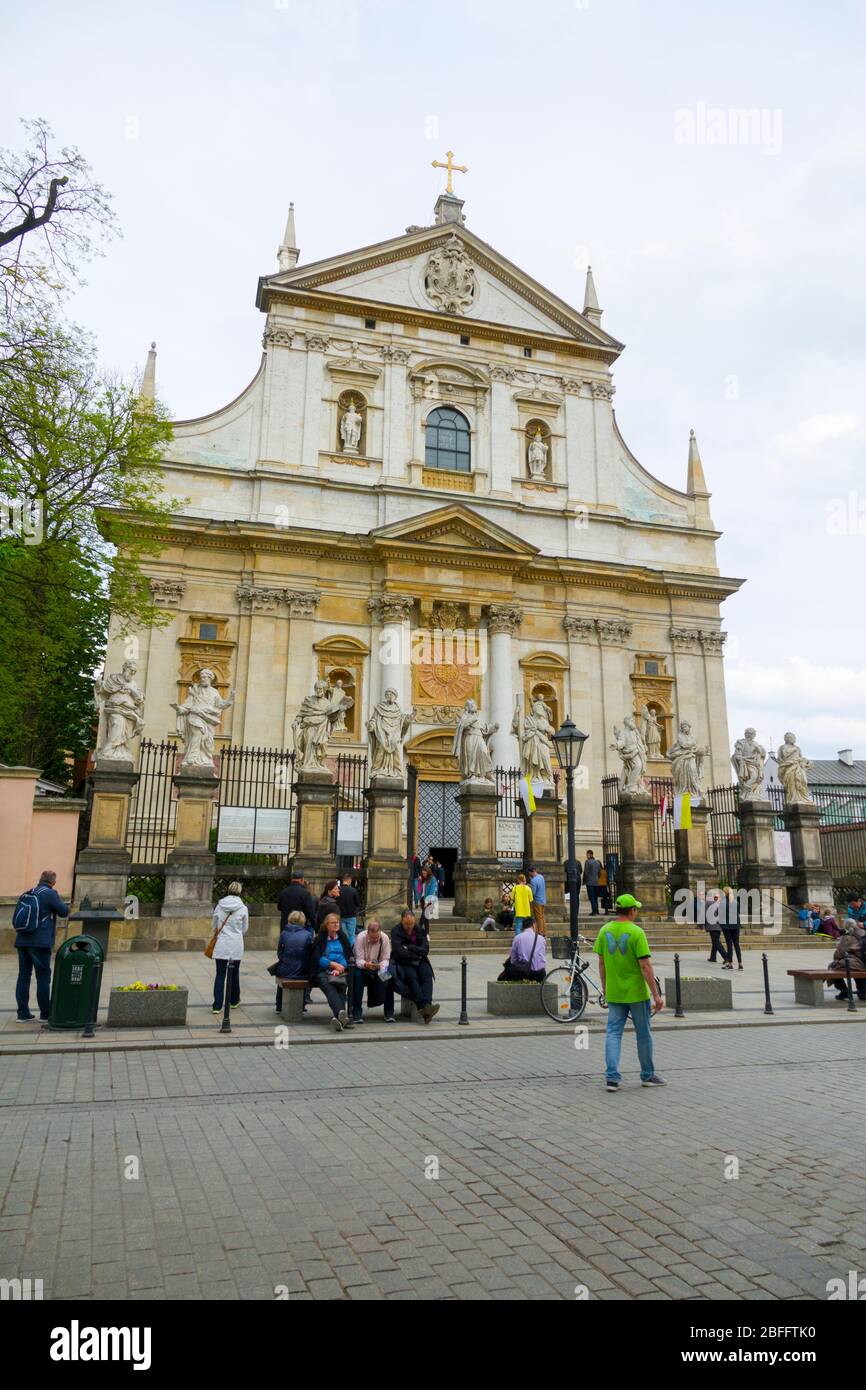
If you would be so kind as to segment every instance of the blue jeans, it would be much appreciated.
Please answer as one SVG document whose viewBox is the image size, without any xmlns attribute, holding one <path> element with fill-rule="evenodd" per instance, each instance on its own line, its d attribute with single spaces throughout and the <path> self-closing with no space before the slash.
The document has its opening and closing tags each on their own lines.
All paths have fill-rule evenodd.
<svg viewBox="0 0 866 1390">
<path fill-rule="evenodd" d="M 214 984 L 214 991 L 213 1008 L 217 1010 L 222 1009 L 224 1002 L 225 983 L 228 964 L 228 960 L 216 958 L 214 962 L 216 969 Z M 229 1003 L 236 1006 L 240 1001 L 240 988 L 239 979 L 240 961 L 236 961 L 233 966 L 231 974 L 231 991 Z"/>
<path fill-rule="evenodd" d="M 348 939 L 350 946 L 354 946 L 357 927 L 357 918 L 354 916 L 350 917 L 341 918 L 341 927 Z"/>
<path fill-rule="evenodd" d="M 587 884 L 586 887 L 587 894 L 590 904 L 592 916 L 598 914 L 599 885 Z"/>
<path fill-rule="evenodd" d="M 19 967 L 16 990 L 17 1017 L 22 1020 L 30 1016 L 29 999 L 32 973 L 35 968 L 37 1000 L 40 1016 L 44 1019 L 48 1017 L 50 1004 L 51 947 L 18 947 Z"/>
<path fill-rule="evenodd" d="M 608 1012 L 605 1051 L 606 1076 L 608 1081 L 622 1081 L 619 1069 L 623 1034 L 627 1018 L 631 1014 L 635 1029 L 641 1080 L 647 1080 L 654 1075 L 653 1047 L 651 1033 L 651 999 L 632 1003 L 608 1003 Z"/>
</svg>

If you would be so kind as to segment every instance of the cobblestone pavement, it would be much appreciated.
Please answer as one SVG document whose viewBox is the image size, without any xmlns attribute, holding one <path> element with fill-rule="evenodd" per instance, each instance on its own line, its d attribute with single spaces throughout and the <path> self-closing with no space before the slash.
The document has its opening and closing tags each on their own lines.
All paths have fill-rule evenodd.
<svg viewBox="0 0 866 1390">
<path fill-rule="evenodd" d="M 542 1038 L 423 1040 L 349 1048 L 189 1050 L 7 1057 L 0 1078 L 0 1277 L 43 1278 L 45 1298 L 270 1299 L 278 1290 L 300 1299 L 574 1299 L 576 1286 L 585 1286 L 591 1299 L 824 1299 L 827 1280 L 865 1267 L 860 1210 L 832 1176 L 860 1171 L 866 1094 L 856 1080 L 866 1061 L 866 1033 L 839 1022 L 818 1029 L 788 1026 L 659 1036 L 656 1059 L 668 1089 L 648 1091 L 638 1085 L 633 1036 L 625 1036 L 623 1091 L 608 1095 L 600 1082 L 602 1038 L 579 1051 L 567 1031 Z M 724 1179 L 733 1157 L 740 1163 L 738 1180 Z"/>
</svg>

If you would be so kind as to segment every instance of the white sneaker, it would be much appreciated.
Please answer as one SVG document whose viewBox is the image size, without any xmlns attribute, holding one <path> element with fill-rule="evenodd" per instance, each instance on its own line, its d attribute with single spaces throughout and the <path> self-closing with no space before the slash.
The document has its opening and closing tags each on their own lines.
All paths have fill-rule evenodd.
<svg viewBox="0 0 866 1390">
<path fill-rule="evenodd" d="M 341 1033 L 344 1029 L 339 1017 L 332 1017 L 331 1022 L 332 1029 L 337 1033 Z"/>
</svg>

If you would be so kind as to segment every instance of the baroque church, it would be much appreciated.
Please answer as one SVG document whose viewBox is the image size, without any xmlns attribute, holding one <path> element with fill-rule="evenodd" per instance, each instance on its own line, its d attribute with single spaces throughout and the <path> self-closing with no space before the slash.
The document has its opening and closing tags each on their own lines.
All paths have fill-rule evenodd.
<svg viewBox="0 0 866 1390">
<path fill-rule="evenodd" d="M 456 844 L 454 726 L 465 701 L 474 698 L 491 727 L 494 764 L 517 766 L 514 709 L 541 694 L 557 727 L 568 714 L 588 736 L 576 802 L 578 849 L 600 847 L 602 776 L 620 769 L 612 732 L 626 714 L 653 711 L 658 727 L 649 774 L 670 775 L 664 754 L 682 717 L 709 748 L 707 785 L 730 780 L 720 604 L 742 581 L 720 577 L 708 493 L 696 439 L 689 440 L 683 491 L 662 483 L 644 469 L 618 431 L 612 369 L 624 345 L 605 330 L 590 269 L 581 310 L 571 307 L 469 229 L 449 170 L 448 191 L 439 196 L 431 225 L 327 259 L 301 263 L 291 209 L 275 272 L 260 278 L 256 303 L 264 318 L 263 354 L 252 381 L 227 405 L 202 418 L 176 422 L 164 463 L 166 492 L 186 500 L 163 531 L 161 555 L 148 563 L 153 595 L 172 621 L 141 635 L 138 679 L 146 692 L 144 737 L 174 736 L 171 701 L 182 702 L 197 671 L 210 667 L 221 695 L 234 692 L 216 745 L 291 747 L 293 718 L 318 677 L 340 687 L 353 702 L 334 731 L 332 751 L 364 752 L 368 714 L 390 687 L 412 716 L 406 760 L 418 770 L 419 848 Z M 155 350 L 150 351 L 141 394 L 155 394 Z M 113 633 L 106 665 L 113 670 L 124 658 L 119 633 Z"/>
</svg>

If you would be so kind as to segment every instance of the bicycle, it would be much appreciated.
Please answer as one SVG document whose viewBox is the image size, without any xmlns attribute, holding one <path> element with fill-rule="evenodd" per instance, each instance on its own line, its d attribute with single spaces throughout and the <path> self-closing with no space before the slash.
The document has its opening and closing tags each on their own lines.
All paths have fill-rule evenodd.
<svg viewBox="0 0 866 1390">
<path fill-rule="evenodd" d="M 573 1022 L 583 1015 L 592 990 L 595 1002 L 605 1010 L 607 1005 L 600 981 L 590 972 L 589 961 L 582 961 L 580 957 L 580 946 L 593 944 L 586 938 L 579 936 L 574 943 L 570 937 L 554 937 L 551 942 L 553 955 L 565 961 L 564 965 L 555 967 L 546 974 L 542 986 L 541 997 L 544 1010 L 555 1022 Z M 553 1001 L 549 997 L 551 992 L 544 987 L 553 983 L 556 992 Z"/>
</svg>

